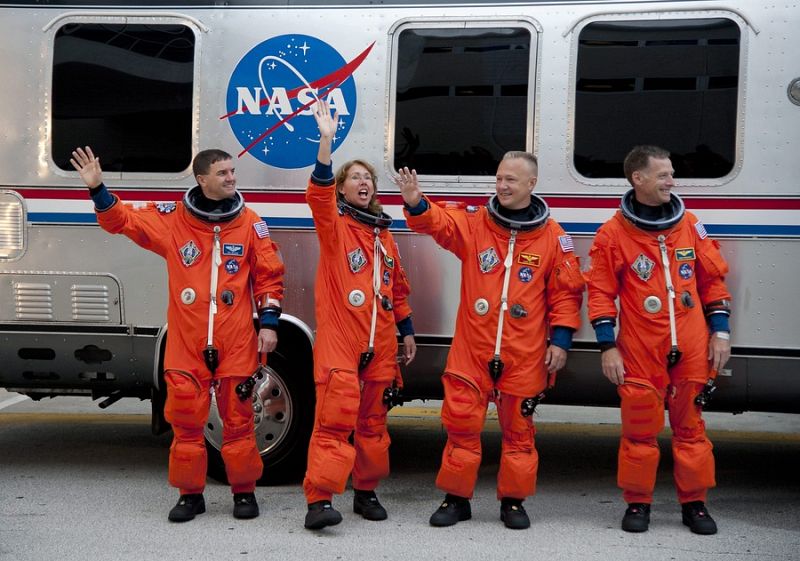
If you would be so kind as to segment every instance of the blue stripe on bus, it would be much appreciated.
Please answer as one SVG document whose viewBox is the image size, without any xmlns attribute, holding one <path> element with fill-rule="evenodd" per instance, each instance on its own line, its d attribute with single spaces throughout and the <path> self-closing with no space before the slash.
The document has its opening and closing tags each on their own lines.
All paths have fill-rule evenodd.
<svg viewBox="0 0 800 561">
<path fill-rule="evenodd" d="M 800 225 L 761 225 L 705 224 L 707 230 L 710 235 L 725 236 L 765 236 L 788 237 L 800 237 Z M 29 212 L 28 221 L 34 223 L 83 224 L 96 224 L 96 219 L 94 213 L 39 213 Z M 263 217 L 271 228 L 294 228 L 313 229 L 314 225 L 312 218 L 288 217 Z M 593 235 L 601 224 L 595 223 L 561 222 L 561 226 L 570 234 L 579 235 Z M 408 230 L 405 220 L 393 220 L 392 230 Z"/>
</svg>

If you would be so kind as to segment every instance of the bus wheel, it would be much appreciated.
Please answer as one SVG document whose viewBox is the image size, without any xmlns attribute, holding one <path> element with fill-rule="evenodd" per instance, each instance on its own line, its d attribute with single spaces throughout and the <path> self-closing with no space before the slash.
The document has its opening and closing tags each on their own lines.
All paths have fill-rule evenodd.
<svg viewBox="0 0 800 561">
<path fill-rule="evenodd" d="M 258 484 L 267 485 L 300 480 L 304 474 L 308 443 L 313 425 L 314 405 L 313 382 L 309 383 L 300 372 L 290 372 L 285 358 L 277 353 L 270 353 L 265 377 L 254 387 L 252 406 L 254 411 L 256 440 L 264 465 L 264 473 Z M 227 482 L 224 465 L 220 452 L 223 426 L 213 394 L 208 421 L 204 432 L 209 453 L 208 472 L 211 477 L 223 482 Z"/>
</svg>

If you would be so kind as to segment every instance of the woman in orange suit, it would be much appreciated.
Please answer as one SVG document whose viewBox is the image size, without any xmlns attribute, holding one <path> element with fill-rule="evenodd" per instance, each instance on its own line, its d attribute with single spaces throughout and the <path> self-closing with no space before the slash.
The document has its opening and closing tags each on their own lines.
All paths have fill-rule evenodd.
<svg viewBox="0 0 800 561">
<path fill-rule="evenodd" d="M 332 116 L 327 102 L 320 100 L 313 107 L 320 133 L 318 160 L 307 189 L 306 198 L 311 209 L 320 246 L 320 256 L 315 287 L 317 333 L 314 348 L 316 395 L 315 423 L 308 450 L 308 466 L 303 486 L 308 508 L 304 526 L 309 529 L 319 529 L 340 523 L 342 516 L 331 504 L 332 496 L 343 492 L 351 472 L 354 491 L 353 511 L 368 520 L 385 520 L 388 514 L 374 493 L 379 481 L 389 474 L 389 437 L 386 426 L 388 407 L 383 393 L 402 384 L 397 358 L 397 330 L 403 338 L 405 363 L 410 363 L 416 352 L 410 308 L 407 300 L 410 290 L 397 248 L 389 229 L 392 220 L 382 210 L 376 199 L 376 172 L 368 163 L 358 160 L 347 162 L 333 176 L 331 156 L 333 138 L 338 125 L 337 115 Z M 353 432 L 353 445 L 348 441 Z"/>
</svg>

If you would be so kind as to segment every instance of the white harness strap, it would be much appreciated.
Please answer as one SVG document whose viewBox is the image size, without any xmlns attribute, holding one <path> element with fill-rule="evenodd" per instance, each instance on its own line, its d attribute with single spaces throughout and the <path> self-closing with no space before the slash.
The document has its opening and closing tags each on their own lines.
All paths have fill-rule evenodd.
<svg viewBox="0 0 800 561">
<path fill-rule="evenodd" d="M 220 245 L 220 226 L 214 226 L 214 243 L 212 253 L 212 263 L 210 279 L 210 291 L 209 312 L 207 344 L 210 348 L 213 344 L 214 317 L 217 312 L 217 294 L 219 267 L 222 263 Z"/>
<path fill-rule="evenodd" d="M 499 359 L 500 355 L 502 334 L 504 319 L 504 315 L 508 308 L 507 296 L 510 279 L 511 268 L 513 263 L 513 256 L 517 231 L 512 229 L 506 257 L 504 261 L 505 272 L 501 297 L 501 305 L 497 328 L 494 358 Z"/>
<path fill-rule="evenodd" d="M 677 349 L 677 340 L 674 299 L 675 301 L 675 290 L 671 278 L 670 273 L 668 253 L 664 235 L 659 235 L 658 239 L 662 263 L 664 269 L 666 286 L 668 294 L 668 305 L 670 325 L 671 345 L 673 349 Z"/>
<path fill-rule="evenodd" d="M 375 227 L 374 232 L 375 234 L 373 252 L 373 281 L 372 285 L 373 291 L 371 325 L 368 352 L 374 352 L 374 341 L 376 329 L 378 299 L 380 299 L 381 273 L 381 263 L 383 256 L 387 255 L 387 252 L 380 240 L 379 235 L 380 230 Z"/>
</svg>

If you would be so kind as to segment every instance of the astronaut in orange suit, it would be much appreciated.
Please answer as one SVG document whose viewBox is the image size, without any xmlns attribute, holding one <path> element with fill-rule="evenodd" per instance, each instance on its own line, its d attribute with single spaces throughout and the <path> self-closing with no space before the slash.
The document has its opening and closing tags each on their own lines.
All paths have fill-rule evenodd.
<svg viewBox="0 0 800 561">
<path fill-rule="evenodd" d="M 617 386 L 621 401 L 622 431 L 618 462 L 618 484 L 628 505 L 622 521 L 622 529 L 631 532 L 647 531 L 659 457 L 657 437 L 664 425 L 664 407 L 667 402 L 672 438 L 674 476 L 683 522 L 696 534 L 716 534 L 717 528 L 705 505 L 707 490 L 715 485 L 714 458 L 701 413 L 703 403 L 713 389 L 713 379 L 730 357 L 730 297 L 723 278 L 729 270 L 716 242 L 709 238 L 703 225 L 696 216 L 686 210 L 681 199 L 672 192 L 674 171 L 667 151 L 653 146 L 636 146 L 624 160 L 625 175 L 634 188 L 622 197 L 620 210 L 599 229 L 590 252 L 591 267 L 587 275 L 589 294 L 589 315 L 600 346 L 603 374 Z M 618 314 L 620 331 L 614 335 Z"/>
<path fill-rule="evenodd" d="M 358 160 L 347 162 L 333 175 L 331 157 L 332 143 L 339 117 L 332 115 L 327 101 L 320 100 L 313 106 L 320 133 L 318 160 L 308 185 L 306 199 L 311 209 L 320 246 L 320 254 L 315 287 L 317 329 L 314 350 L 316 397 L 315 423 L 308 450 L 308 466 L 303 485 L 308 508 L 304 526 L 309 529 L 319 529 L 340 523 L 342 516 L 331 504 L 333 494 L 342 494 L 351 471 L 354 494 L 353 511 L 368 520 L 385 520 L 388 514 L 374 493 L 379 481 L 388 476 L 390 440 L 386 425 L 389 402 L 383 395 L 402 385 L 397 359 L 398 347 L 396 329 L 403 336 L 405 364 L 413 360 L 416 350 L 408 296 L 410 289 L 395 242 L 388 228 L 392 221 L 377 202 L 375 170 L 368 163 Z M 353 444 L 347 441 L 353 433 Z"/>
<path fill-rule="evenodd" d="M 524 152 L 508 152 L 500 162 L 496 176 L 496 193 L 484 208 L 449 204 L 441 209 L 422 195 L 415 172 L 403 168 L 396 179 L 404 200 L 407 223 L 412 230 L 432 235 L 438 244 L 455 254 L 461 262 L 461 292 L 454 337 L 442 380 L 445 394 L 441 420 L 449 434 L 436 484 L 447 496 L 429 521 L 434 526 L 449 526 L 472 517 L 470 504 L 481 460 L 480 436 L 489 402 L 496 402 L 502 434 L 502 449 L 496 496 L 501 502 L 501 520 L 511 529 L 527 529 L 531 522 L 521 502 L 535 492 L 538 463 L 532 412 L 543 391 L 553 384 L 556 372 L 564 367 L 573 332 L 580 327 L 580 308 L 584 283 L 571 239 L 551 217 L 546 202 L 532 193 L 537 180 L 538 163 L 534 155 Z"/>
<path fill-rule="evenodd" d="M 188 190 L 180 203 L 149 203 L 141 209 L 124 204 L 103 185 L 100 162 L 88 147 L 73 152 L 72 164 L 90 189 L 100 227 L 111 233 L 120 233 L 167 260 L 169 298 L 167 316 L 169 326 L 164 359 L 164 377 L 167 389 L 165 416 L 174 431 L 169 463 L 169 483 L 180 490 L 180 498 L 169 514 L 169 521 L 185 522 L 206 511 L 203 493 L 208 462 L 203 431 L 208 417 L 212 388 L 224 426 L 221 452 L 234 498 L 234 517 L 253 518 L 259 515 L 254 489 L 264 467 L 255 440 L 252 402 L 238 397 L 236 387 L 253 374 L 258 364 L 258 353 L 275 350 L 283 290 L 283 264 L 265 223 L 255 212 L 247 208 L 237 188 L 232 156 L 218 149 L 199 152 L 192 163 L 198 185 Z M 260 315 L 261 329 L 256 333 L 253 323 L 253 300 Z"/>
</svg>

